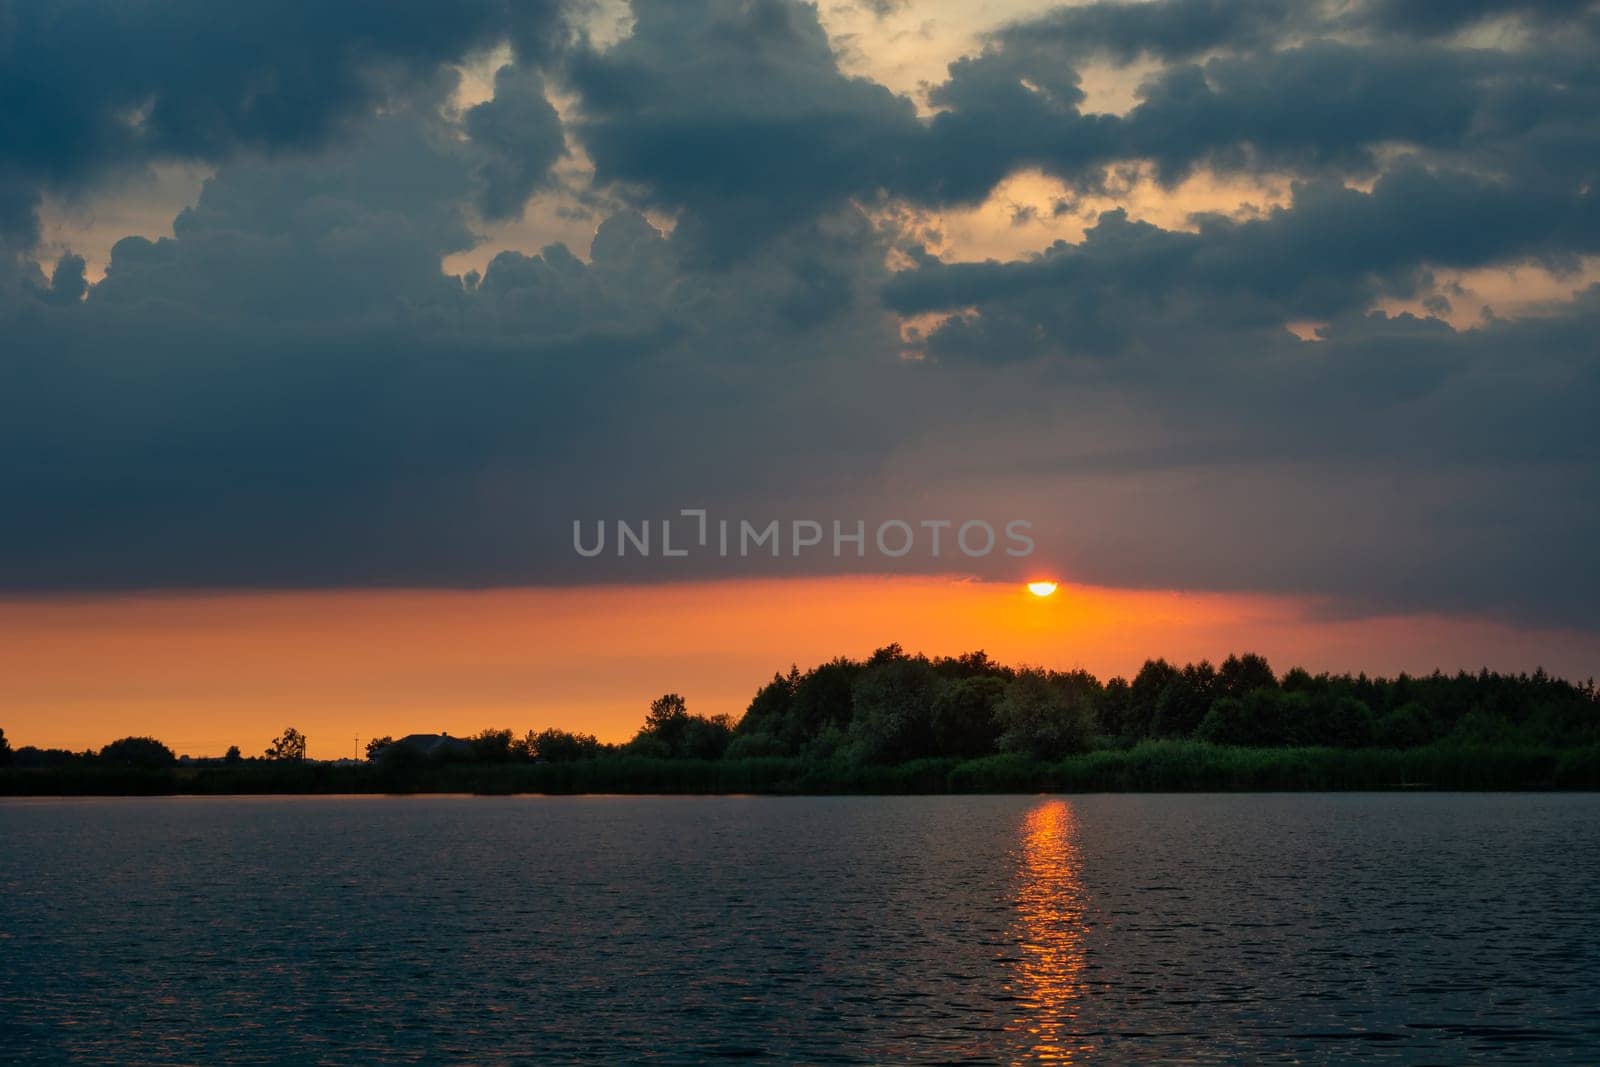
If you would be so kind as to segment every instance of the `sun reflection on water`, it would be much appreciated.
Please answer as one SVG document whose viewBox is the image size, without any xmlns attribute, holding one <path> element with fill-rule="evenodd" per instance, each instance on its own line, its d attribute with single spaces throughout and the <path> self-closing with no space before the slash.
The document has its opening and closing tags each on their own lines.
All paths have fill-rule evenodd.
<svg viewBox="0 0 1600 1067">
<path fill-rule="evenodd" d="M 1054 799 L 1027 812 L 1020 831 L 1016 978 L 1012 990 L 1022 1008 L 1011 1027 L 1027 1038 L 1028 1062 L 1071 1063 L 1089 1051 L 1090 1045 L 1072 1034 L 1084 980 L 1084 919 L 1086 895 L 1081 878 L 1075 816 L 1069 804 Z"/>
</svg>

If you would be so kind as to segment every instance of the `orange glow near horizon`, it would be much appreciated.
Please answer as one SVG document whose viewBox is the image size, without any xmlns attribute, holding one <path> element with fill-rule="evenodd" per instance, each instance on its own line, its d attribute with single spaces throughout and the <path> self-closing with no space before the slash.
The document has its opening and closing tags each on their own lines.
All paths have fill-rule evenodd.
<svg viewBox="0 0 1600 1067">
<path fill-rule="evenodd" d="M 1600 643 L 1594 635 L 1517 629 L 1483 621 L 1425 617 L 1318 619 L 1314 603 L 1289 597 L 1121 590 L 1063 584 L 1056 596 L 1038 597 L 1021 585 L 935 577 L 852 577 L 754 580 L 554 589 L 231 592 L 0 598 L 0 724 L 11 744 L 84 749 L 130 734 L 156 735 L 182 754 L 219 755 L 232 743 L 253 755 L 288 724 L 306 732 L 314 758 L 346 757 L 371 736 L 446 731 L 460 736 L 487 727 L 577 729 L 614 741 L 632 736 L 653 696 L 680 691 L 694 713 L 740 715 L 758 686 L 795 663 L 803 669 L 841 654 L 860 658 L 891 642 L 935 656 L 983 649 L 1000 661 L 1129 675 L 1148 657 L 1187 661 L 1249 650 L 1264 653 L 1275 666 L 1385 673 L 1465 669 L 1547 670 L 1573 678 L 1590 674 Z"/>
</svg>

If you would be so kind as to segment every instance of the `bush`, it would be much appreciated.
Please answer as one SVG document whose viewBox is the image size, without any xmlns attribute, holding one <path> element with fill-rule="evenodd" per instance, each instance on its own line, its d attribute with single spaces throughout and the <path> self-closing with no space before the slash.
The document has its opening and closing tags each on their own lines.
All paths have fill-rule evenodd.
<svg viewBox="0 0 1600 1067">
<path fill-rule="evenodd" d="M 176 756 L 167 746 L 151 737 L 125 737 L 102 747 L 99 757 L 106 762 L 147 769 L 159 769 L 176 764 Z"/>
</svg>

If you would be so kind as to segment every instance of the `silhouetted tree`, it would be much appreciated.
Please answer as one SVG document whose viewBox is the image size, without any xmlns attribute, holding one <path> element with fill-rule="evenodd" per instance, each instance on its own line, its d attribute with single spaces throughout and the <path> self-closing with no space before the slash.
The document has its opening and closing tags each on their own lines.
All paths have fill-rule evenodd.
<svg viewBox="0 0 1600 1067">
<path fill-rule="evenodd" d="M 1537 670 L 1531 675 L 1470 674 L 1384 677 L 1318 674 L 1295 667 L 1277 680 L 1264 657 L 1230 654 L 1215 671 L 1204 662 L 1179 667 L 1162 660 L 1148 660 L 1131 683 L 1116 677 L 1104 686 L 1086 672 L 1045 675 L 1073 702 L 1093 708 L 1095 731 L 1124 745 L 1154 736 L 1192 737 L 1233 745 L 1415 746 L 1447 738 L 1481 744 L 1516 742 L 1560 747 L 1600 744 L 1600 704 L 1593 687 L 1563 682 Z M 1011 679 L 1018 674 L 978 653 L 930 661 L 891 644 L 875 651 L 866 663 L 841 657 L 802 673 L 794 668 L 763 686 L 737 726 L 729 756 L 786 755 L 825 760 L 843 749 L 877 760 L 908 759 L 917 755 L 968 755 L 979 745 L 964 727 L 980 728 L 983 720 L 956 713 L 956 703 L 973 695 L 956 686 L 973 679 Z M 911 680 L 925 668 L 933 677 L 926 684 Z"/>
<path fill-rule="evenodd" d="M 743 750 L 752 754 L 769 755 L 782 754 L 804 739 L 805 730 L 795 715 L 795 694 L 800 678 L 797 666 L 792 666 L 788 676 L 775 673 L 771 681 L 758 690 L 736 728 L 736 740 L 744 740 Z"/>
<path fill-rule="evenodd" d="M 485 729 L 470 739 L 473 759 L 483 762 L 507 762 L 511 756 L 512 731 L 508 729 Z"/>
<path fill-rule="evenodd" d="M 1163 659 L 1146 661 L 1131 683 L 1124 721 L 1124 736 L 1133 739 L 1153 736 L 1157 711 L 1162 696 L 1168 686 L 1181 680 L 1181 672 Z"/>
<path fill-rule="evenodd" d="M 685 699 L 677 693 L 667 693 L 652 701 L 642 729 L 635 739 L 639 744 L 636 750 L 643 754 L 658 754 L 658 748 L 664 748 L 667 755 L 679 749 L 689 719 Z"/>
<path fill-rule="evenodd" d="M 791 717 L 799 741 L 809 740 L 822 734 L 832 727 L 842 732 L 848 729 L 853 713 L 853 690 L 855 681 L 863 669 L 860 664 L 843 657 L 838 657 L 810 671 L 796 682 Z"/>
<path fill-rule="evenodd" d="M 938 658 L 932 661 L 935 672 L 945 679 L 959 679 L 983 677 L 992 677 L 1007 681 L 1016 674 L 1012 669 L 992 660 L 985 651 L 980 649 L 973 652 L 965 653 L 953 658 L 947 657 Z"/>
<path fill-rule="evenodd" d="M 11 747 L 5 736 L 3 729 L 0 729 L 0 766 L 8 766 L 12 763 L 13 755 Z"/>
<path fill-rule="evenodd" d="M 1264 657 L 1251 653 L 1247 653 L 1242 656 L 1229 655 L 1216 673 L 1216 697 L 1230 697 L 1241 699 L 1258 689 L 1267 688 L 1277 688 L 1278 682 L 1268 662 Z"/>
<path fill-rule="evenodd" d="M 32 769 L 58 767 L 69 763 L 78 758 L 77 754 L 65 749 L 41 749 L 34 746 L 23 746 L 15 750 L 13 757 L 13 766 L 22 769 Z"/>
<path fill-rule="evenodd" d="M 1295 667 L 1285 673 L 1281 683 L 1281 688 L 1286 692 L 1305 692 L 1314 689 L 1317 681 L 1303 668 Z"/>
<path fill-rule="evenodd" d="M 573 733 L 553 728 L 549 728 L 532 737 L 531 750 L 534 758 L 555 762 L 569 762 L 594 757 L 600 754 L 602 746 L 593 735 Z"/>
<path fill-rule="evenodd" d="M 103 747 L 99 754 L 101 759 L 109 762 L 151 769 L 171 766 L 176 763 L 176 757 L 172 750 L 154 738 L 146 737 L 127 737 L 115 741 Z"/>
<path fill-rule="evenodd" d="M 718 759 L 722 757 L 733 736 L 733 724 L 726 715 L 709 718 L 689 714 L 683 697 L 675 693 L 668 693 L 653 701 L 643 727 L 625 749 L 632 754 L 666 758 Z"/>
<path fill-rule="evenodd" d="M 903 660 L 909 658 L 901 645 L 897 641 L 886 646 L 876 649 L 867 660 L 866 664 L 868 668 Z"/>
<path fill-rule="evenodd" d="M 1131 688 L 1127 680 L 1119 676 L 1113 678 L 1105 685 L 1097 709 L 1097 724 L 1099 732 L 1111 738 L 1129 739 L 1133 737 L 1131 718 Z"/>
<path fill-rule="evenodd" d="M 273 760 L 302 762 L 306 757 L 307 740 L 304 734 L 292 727 L 287 727 L 279 737 L 275 738 L 265 751 L 265 758 Z"/>
<path fill-rule="evenodd" d="M 231 745 L 226 751 L 224 757 L 224 762 L 228 764 L 236 764 L 242 762 L 242 755 L 239 746 L 235 745 Z"/>
<path fill-rule="evenodd" d="M 681 735 L 678 747 L 671 753 L 675 756 L 699 759 L 721 759 L 725 753 L 733 737 L 733 727 L 730 718 L 724 714 L 712 717 L 690 716 Z"/>
<path fill-rule="evenodd" d="M 1190 664 L 1171 675 L 1157 696 L 1150 726 L 1151 735 L 1170 737 L 1188 737 L 1195 731 L 1209 709 L 1216 694 L 1217 673 L 1209 662 L 1202 661 L 1198 664 Z"/>
<path fill-rule="evenodd" d="M 365 755 L 367 760 L 371 761 L 377 759 L 382 750 L 395 743 L 395 739 L 391 736 L 386 735 L 381 737 L 370 739 L 365 746 Z"/>
</svg>

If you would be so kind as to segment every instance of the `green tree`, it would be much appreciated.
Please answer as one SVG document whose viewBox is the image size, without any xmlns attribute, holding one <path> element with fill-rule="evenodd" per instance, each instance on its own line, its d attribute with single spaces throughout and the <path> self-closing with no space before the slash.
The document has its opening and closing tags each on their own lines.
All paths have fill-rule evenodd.
<svg viewBox="0 0 1600 1067">
<path fill-rule="evenodd" d="M 995 716 L 1001 731 L 997 744 L 1001 751 L 1018 753 L 1042 760 L 1055 760 L 1088 750 L 1092 742 L 1094 726 L 1094 699 L 1084 688 L 1060 684 L 1040 668 L 1019 670 L 996 706 Z"/>
<path fill-rule="evenodd" d="M 906 657 L 893 645 L 874 654 L 873 659 L 857 678 L 853 688 L 853 708 L 849 732 L 851 743 L 863 759 L 873 762 L 899 762 L 931 754 L 933 748 L 932 706 L 939 681 L 927 659 Z"/>
<path fill-rule="evenodd" d="M 296 762 L 302 761 L 306 758 L 307 742 L 305 735 L 295 728 L 289 727 L 269 745 L 264 754 L 266 759 Z"/>
<path fill-rule="evenodd" d="M 1311 700 L 1304 693 L 1287 693 L 1274 689 L 1256 689 L 1243 699 L 1228 697 L 1215 701 L 1195 733 L 1199 739 L 1216 744 L 1261 747 L 1306 743 L 1306 726 L 1311 718 Z"/>
<path fill-rule="evenodd" d="M 795 680 L 790 717 L 793 731 L 782 736 L 786 742 L 797 747 L 807 745 L 832 727 L 840 731 L 848 731 L 854 712 L 853 694 L 855 682 L 864 669 L 860 664 L 839 656 Z"/>
<path fill-rule="evenodd" d="M 1208 743 L 1222 745 L 1246 745 L 1247 719 L 1244 701 L 1234 697 L 1225 697 L 1214 702 L 1196 731 L 1197 738 Z"/>
<path fill-rule="evenodd" d="M 1188 737 L 1196 730 L 1209 708 L 1216 694 L 1217 672 L 1207 660 L 1197 664 L 1190 664 L 1171 675 L 1157 697 L 1149 731 L 1157 736 L 1174 737 Z"/>
<path fill-rule="evenodd" d="M 806 731 L 795 715 L 795 692 L 800 680 L 798 669 L 792 666 L 788 676 L 775 673 L 771 681 L 759 689 L 735 729 L 736 739 L 747 741 L 737 750 L 760 755 L 785 754 L 793 743 L 803 742 Z"/>
<path fill-rule="evenodd" d="M 1121 734 L 1126 740 L 1136 740 L 1153 736 L 1157 712 L 1162 695 L 1169 685 L 1181 681 L 1181 672 L 1163 659 L 1146 661 L 1131 683 Z"/>
<path fill-rule="evenodd" d="M 112 742 L 101 749 L 99 755 L 104 761 L 151 769 L 171 766 L 176 763 L 176 757 L 172 750 L 154 738 L 146 737 L 126 737 Z"/>
<path fill-rule="evenodd" d="M 1434 727 L 1431 714 L 1426 707 L 1415 701 L 1409 701 L 1378 718 L 1375 730 L 1375 742 L 1381 746 L 1401 749 L 1421 746 L 1429 743 L 1434 738 Z"/>
<path fill-rule="evenodd" d="M 792 754 L 770 734 L 758 732 L 750 733 L 736 734 L 730 741 L 724 753 L 725 757 L 729 760 L 786 756 Z"/>
<path fill-rule="evenodd" d="M 1132 736 L 1131 717 L 1131 687 L 1127 680 L 1119 676 L 1111 679 L 1105 686 L 1097 705 L 1097 727 L 1099 732 L 1111 738 L 1128 738 Z"/>
<path fill-rule="evenodd" d="M 1374 722 L 1372 712 L 1366 703 L 1354 697 L 1330 693 L 1311 702 L 1309 721 L 1299 735 L 1291 735 L 1296 742 L 1332 747 L 1357 748 L 1371 745 L 1374 737 Z"/>
<path fill-rule="evenodd" d="M 967 758 L 981 756 L 993 752 L 999 733 L 995 710 L 1006 689 L 1006 682 L 998 676 L 981 674 L 963 677 L 944 685 L 934 697 L 932 708 L 933 751 L 938 755 Z"/>
</svg>

